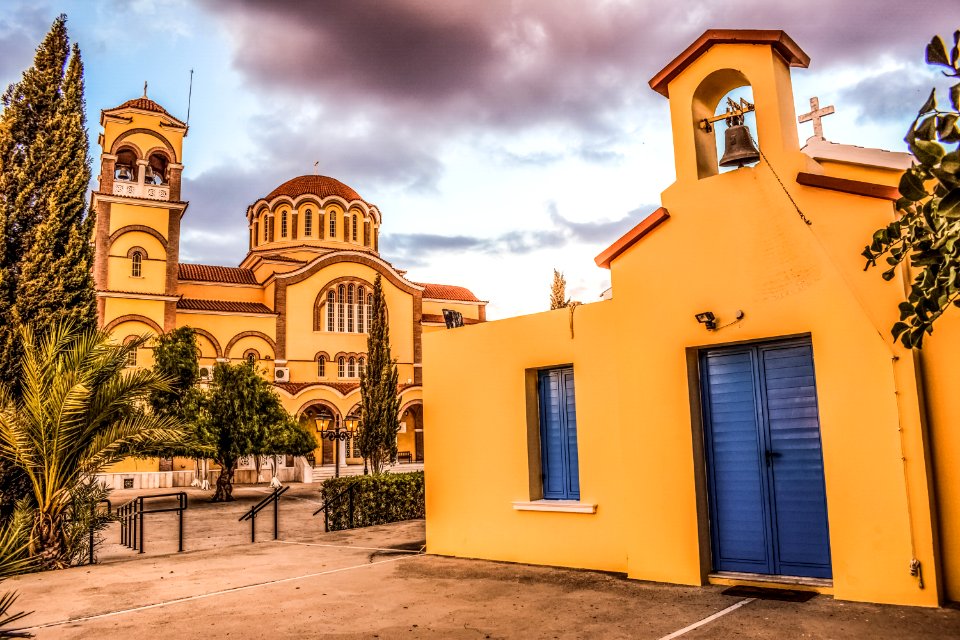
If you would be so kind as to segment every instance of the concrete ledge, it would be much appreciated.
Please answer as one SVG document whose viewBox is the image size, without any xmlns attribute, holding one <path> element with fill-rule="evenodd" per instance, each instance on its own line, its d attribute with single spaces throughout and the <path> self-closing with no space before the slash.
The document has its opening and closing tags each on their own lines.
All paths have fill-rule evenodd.
<svg viewBox="0 0 960 640">
<path fill-rule="evenodd" d="M 524 511 L 558 512 L 595 514 L 598 506 L 595 504 L 566 500 L 538 500 L 536 501 L 516 501 L 512 503 L 513 510 Z"/>
</svg>

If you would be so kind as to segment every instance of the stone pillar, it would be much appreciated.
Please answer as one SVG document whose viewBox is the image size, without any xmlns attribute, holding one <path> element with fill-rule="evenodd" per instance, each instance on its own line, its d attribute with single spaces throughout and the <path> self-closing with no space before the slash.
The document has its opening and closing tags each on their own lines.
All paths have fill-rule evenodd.
<svg viewBox="0 0 960 640">
<path fill-rule="evenodd" d="M 112 194 L 117 156 L 112 154 L 105 154 L 101 155 L 101 171 L 99 177 L 99 183 L 98 190 L 102 193 Z"/>
<path fill-rule="evenodd" d="M 168 180 L 170 192 L 170 200 L 179 202 L 181 199 L 181 185 L 183 164 L 173 163 L 168 166 Z"/>
</svg>

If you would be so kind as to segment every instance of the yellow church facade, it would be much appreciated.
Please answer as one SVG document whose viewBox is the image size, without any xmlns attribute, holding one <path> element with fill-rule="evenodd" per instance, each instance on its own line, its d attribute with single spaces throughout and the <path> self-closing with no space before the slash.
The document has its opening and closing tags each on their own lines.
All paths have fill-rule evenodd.
<svg viewBox="0 0 960 640">
<path fill-rule="evenodd" d="M 356 429 L 360 403 L 359 376 L 364 367 L 374 279 L 380 275 L 387 304 L 392 353 L 397 363 L 401 406 L 398 461 L 416 469 L 423 461 L 422 380 L 422 335 L 445 327 L 444 311 L 459 313 L 465 325 L 485 321 L 485 304 L 464 287 L 414 282 L 379 255 L 381 212 L 350 187 L 333 178 L 308 174 L 285 182 L 247 207 L 248 253 L 237 267 L 180 263 L 179 238 L 189 204 L 182 195 L 183 142 L 188 126 L 146 96 L 102 112 L 100 143 L 102 150 L 99 186 L 91 198 L 96 215 L 94 271 L 100 324 L 120 341 L 144 334 L 157 335 L 185 325 L 194 329 L 200 347 L 200 380 L 209 379 L 217 362 L 252 362 L 273 382 L 288 412 L 317 427 L 318 445 L 312 457 L 282 460 L 279 478 L 310 481 L 333 475 L 336 462 L 346 474 L 363 469 L 354 438 L 335 444 L 319 436 L 322 429 Z M 118 488 L 189 485 L 194 473 L 192 460 L 129 460 L 110 469 L 102 478 Z M 141 348 L 132 366 L 151 366 L 152 353 Z M 237 479 L 252 480 L 252 465 L 247 460 Z M 244 224 L 239 211 L 235 224 Z"/>
<path fill-rule="evenodd" d="M 809 57 L 780 31 L 708 31 L 650 81 L 653 89 L 669 99 L 677 180 L 662 193 L 662 206 L 596 258 L 611 273 L 612 296 L 599 302 L 424 336 L 427 550 L 436 554 L 624 572 L 631 578 L 685 584 L 757 584 L 817 590 L 841 599 L 929 606 L 960 598 L 960 368 L 960 313 L 949 309 L 919 352 L 894 343 L 889 334 L 912 276 L 903 269 L 891 283 L 865 268 L 860 253 L 875 231 L 892 221 L 899 177 L 910 161 L 907 155 L 832 143 L 817 135 L 800 147 L 789 68 L 807 66 Z M 716 114 L 724 97 L 741 86 L 752 90 L 760 162 L 725 172 L 719 169 L 716 133 L 700 123 Z"/>
</svg>

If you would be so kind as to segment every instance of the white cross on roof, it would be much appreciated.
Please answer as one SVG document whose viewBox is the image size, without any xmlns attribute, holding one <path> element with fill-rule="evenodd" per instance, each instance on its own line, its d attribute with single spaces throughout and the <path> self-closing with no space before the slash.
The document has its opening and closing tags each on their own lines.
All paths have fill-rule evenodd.
<svg viewBox="0 0 960 640">
<path fill-rule="evenodd" d="M 809 121 L 813 121 L 814 137 L 824 141 L 821 118 L 835 112 L 834 106 L 828 106 L 820 109 L 818 96 L 810 99 L 811 111 L 798 117 L 798 122 L 803 123 Z"/>
</svg>

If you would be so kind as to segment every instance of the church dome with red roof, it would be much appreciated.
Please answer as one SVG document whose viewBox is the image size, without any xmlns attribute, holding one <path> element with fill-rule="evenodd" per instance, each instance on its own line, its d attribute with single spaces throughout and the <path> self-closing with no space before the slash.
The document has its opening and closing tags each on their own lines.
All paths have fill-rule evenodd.
<svg viewBox="0 0 960 640">
<path fill-rule="evenodd" d="M 263 199 L 269 201 L 280 196 L 287 196 L 294 199 L 300 196 L 308 194 L 316 196 L 322 199 L 331 196 L 338 196 L 348 202 L 357 200 L 365 202 L 355 190 L 340 181 L 330 177 L 319 175 L 302 175 L 287 181 L 278 186 Z"/>
</svg>

